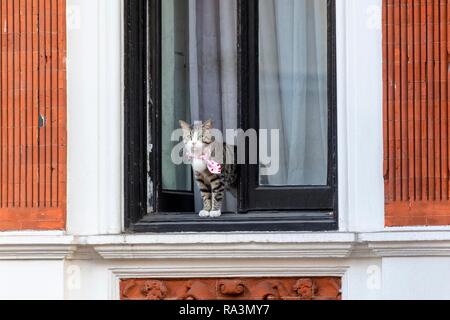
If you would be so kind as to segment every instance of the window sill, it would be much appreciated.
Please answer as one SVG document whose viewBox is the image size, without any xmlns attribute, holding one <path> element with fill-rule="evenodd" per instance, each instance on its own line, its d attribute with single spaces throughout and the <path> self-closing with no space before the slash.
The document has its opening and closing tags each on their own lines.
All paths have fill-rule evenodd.
<svg viewBox="0 0 450 320">
<path fill-rule="evenodd" d="M 450 230 L 446 231 L 384 231 L 368 233 L 336 232 L 266 232 L 206 233 L 175 233 L 161 234 L 76 236 L 64 235 L 27 234 L 7 235 L 0 232 L 0 260 L 49 260 L 56 261 L 68 259 L 73 260 L 85 259 L 126 260 L 192 259 L 197 260 L 232 259 L 275 259 L 335 259 L 409 257 L 450 257 Z"/>
<path fill-rule="evenodd" d="M 228 213 L 224 214 L 219 218 L 202 218 L 194 213 L 149 214 L 139 222 L 130 226 L 129 231 L 137 233 L 167 233 L 190 232 L 256 232 L 263 231 L 270 232 L 329 231 L 338 231 L 338 226 L 335 215 L 329 212 L 263 212 L 259 213 L 237 214 Z"/>
<path fill-rule="evenodd" d="M 383 232 L 365 233 L 335 232 L 299 233 L 295 232 L 273 233 L 241 233 L 163 234 L 129 235 L 97 237 L 90 238 L 89 243 L 103 259 L 338 259 L 361 258 L 406 257 L 424 257 L 443 256 L 450 257 L 450 231 L 444 232 L 424 232 Z"/>
<path fill-rule="evenodd" d="M 129 235 L 97 237 L 91 237 L 88 243 L 93 246 L 98 254 L 105 259 L 233 259 L 268 259 L 311 258 L 344 258 L 349 256 L 356 239 L 353 233 L 326 232 L 322 233 L 264 233 L 257 232 L 253 233 L 207 233 L 163 234 Z"/>
</svg>

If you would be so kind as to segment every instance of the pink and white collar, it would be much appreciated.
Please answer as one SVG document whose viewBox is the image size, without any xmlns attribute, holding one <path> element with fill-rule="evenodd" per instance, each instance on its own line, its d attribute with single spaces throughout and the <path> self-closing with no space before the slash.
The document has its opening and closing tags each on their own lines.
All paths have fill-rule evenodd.
<svg viewBox="0 0 450 320">
<path fill-rule="evenodd" d="M 195 160 L 201 160 L 205 162 L 210 173 L 213 174 L 217 174 L 217 175 L 222 173 L 222 165 L 215 161 L 210 159 L 209 157 L 205 155 L 197 156 L 197 157 L 191 154 L 188 154 L 188 158 L 191 160 L 197 159 Z"/>
</svg>

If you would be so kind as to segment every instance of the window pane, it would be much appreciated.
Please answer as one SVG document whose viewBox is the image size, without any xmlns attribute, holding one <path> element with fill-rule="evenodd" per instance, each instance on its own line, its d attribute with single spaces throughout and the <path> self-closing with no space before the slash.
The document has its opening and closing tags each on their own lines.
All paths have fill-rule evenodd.
<svg viewBox="0 0 450 320">
<path fill-rule="evenodd" d="M 237 128 L 237 2 L 233 0 L 220 1 L 214 0 L 161 0 L 162 10 L 162 149 L 162 170 L 163 190 L 191 191 L 191 167 L 184 165 L 174 165 L 171 159 L 172 148 L 179 142 L 171 142 L 171 135 L 174 130 L 179 128 L 179 120 L 183 120 L 189 123 L 200 121 L 213 120 L 214 128 L 223 131 Z"/>
<path fill-rule="evenodd" d="M 171 141 L 172 132 L 179 127 L 178 121 L 182 119 L 190 119 L 188 83 L 188 71 L 187 67 L 188 59 L 187 27 L 188 21 L 188 1 L 180 0 L 165 0 L 161 2 L 162 8 L 162 186 L 164 190 L 181 191 L 192 191 L 192 174 L 190 166 L 184 165 L 175 165 L 172 160 L 171 155 L 173 147 L 178 143 Z"/>
<path fill-rule="evenodd" d="M 276 175 L 260 175 L 260 184 L 276 186 L 318 186 L 327 185 L 328 161 L 328 83 L 327 24 L 327 0 L 259 0 L 259 51 L 260 129 L 279 129 L 280 141 L 279 146 L 269 145 L 270 154 L 279 150 L 279 169 Z M 266 164 L 261 163 L 261 167 L 274 166 L 274 163 Z"/>
</svg>

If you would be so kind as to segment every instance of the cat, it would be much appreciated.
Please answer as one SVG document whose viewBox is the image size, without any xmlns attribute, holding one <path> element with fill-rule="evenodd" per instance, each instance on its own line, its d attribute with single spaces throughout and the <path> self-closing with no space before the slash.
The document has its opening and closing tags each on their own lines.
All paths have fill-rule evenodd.
<svg viewBox="0 0 450 320">
<path fill-rule="evenodd" d="M 184 121 L 180 121 L 180 125 L 183 131 L 183 138 L 184 148 L 192 162 L 192 166 L 195 179 L 199 187 L 201 193 L 203 204 L 203 208 L 198 215 L 201 217 L 207 217 L 216 218 L 222 216 L 222 207 L 226 190 L 230 191 L 237 198 L 237 190 L 238 172 L 236 152 L 235 147 L 227 144 L 218 145 L 213 136 L 213 121 L 209 120 L 202 123 L 197 123 L 191 126 Z M 221 160 L 216 158 L 221 156 Z M 217 151 L 218 155 L 214 155 Z"/>
</svg>

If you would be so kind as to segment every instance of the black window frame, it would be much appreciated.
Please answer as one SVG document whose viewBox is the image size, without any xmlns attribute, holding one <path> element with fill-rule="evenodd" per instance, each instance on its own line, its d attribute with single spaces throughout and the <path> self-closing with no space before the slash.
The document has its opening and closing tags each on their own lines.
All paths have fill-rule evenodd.
<svg viewBox="0 0 450 320">
<path fill-rule="evenodd" d="M 328 0 L 328 34 L 329 150 L 328 187 L 293 187 L 279 188 L 258 186 L 258 166 L 242 166 L 239 193 L 238 214 L 227 214 L 218 219 L 209 219 L 201 218 L 194 214 L 192 192 L 170 192 L 162 189 L 161 182 L 161 54 L 161 33 L 160 0 L 124 0 L 125 15 L 124 64 L 124 134 L 124 159 L 125 227 L 128 232 L 191 232 L 276 231 L 338 231 L 337 148 L 336 41 L 335 0 Z M 238 0 L 238 68 L 239 122 L 242 129 L 257 128 L 259 116 L 257 111 L 259 94 L 258 83 L 258 0 Z M 148 207 L 160 213 L 148 214 Z M 184 213 L 177 210 L 180 206 L 186 209 Z"/>
</svg>

